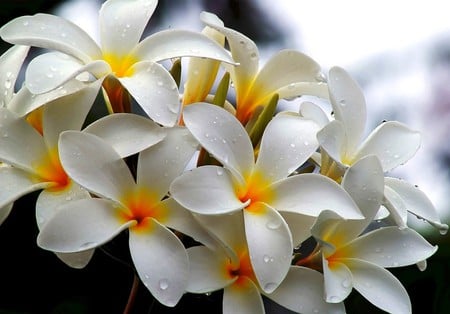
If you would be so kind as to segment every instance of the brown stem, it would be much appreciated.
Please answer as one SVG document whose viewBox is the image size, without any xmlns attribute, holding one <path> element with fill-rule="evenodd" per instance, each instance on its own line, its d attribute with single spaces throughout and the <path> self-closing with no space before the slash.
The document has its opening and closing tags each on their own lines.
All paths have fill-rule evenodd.
<svg viewBox="0 0 450 314">
<path fill-rule="evenodd" d="M 132 285 L 130 292 L 125 309 L 124 308 L 123 314 L 130 314 L 132 309 L 135 302 L 136 297 L 139 285 L 140 280 L 136 273 L 135 271 Z"/>
</svg>

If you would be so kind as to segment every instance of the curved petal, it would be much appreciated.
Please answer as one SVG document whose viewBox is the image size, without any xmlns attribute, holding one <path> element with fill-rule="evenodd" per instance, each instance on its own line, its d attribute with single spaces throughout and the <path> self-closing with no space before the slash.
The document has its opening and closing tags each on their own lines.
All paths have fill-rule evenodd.
<svg viewBox="0 0 450 314">
<path fill-rule="evenodd" d="M 154 0 L 134 0 L 130 1 L 116 0 L 111 0 L 104 3 L 99 12 L 99 22 L 102 51 L 106 53 L 113 53 L 118 56 L 123 56 L 130 52 L 138 43 L 151 16 L 156 8 L 158 1 Z"/>
<path fill-rule="evenodd" d="M 355 156 L 355 159 L 359 159 L 367 155 L 372 154 L 376 155 L 380 160 L 382 164 L 384 173 L 406 162 L 415 155 L 420 146 L 421 136 L 419 132 L 410 129 L 405 125 L 396 121 L 389 121 L 382 124 L 376 128 L 362 144 Z"/>
<path fill-rule="evenodd" d="M 34 191 L 45 188 L 51 186 L 52 183 L 39 181 L 39 178 L 35 177 L 31 174 L 20 169 L 12 167 L 6 166 L 0 166 L 0 207 L 4 207 L 20 198 L 21 197 Z"/>
<path fill-rule="evenodd" d="M 71 253 L 84 251 L 98 247 L 107 242 L 136 222 L 130 221 L 124 222 L 119 219 L 121 208 L 116 206 L 113 202 L 105 199 L 91 198 L 93 199 L 85 199 L 69 202 L 58 210 L 42 227 L 38 235 L 37 242 L 41 248 L 55 252 L 62 253 Z"/>
<path fill-rule="evenodd" d="M 197 143 L 187 129 L 182 127 L 165 128 L 166 137 L 163 140 L 141 152 L 139 156 L 137 172 L 137 184 L 151 187 L 157 198 L 161 199 L 166 195 L 173 180 L 183 172 L 197 148 Z"/>
<path fill-rule="evenodd" d="M 131 69 L 133 75 L 126 77 L 118 78 L 121 83 L 128 91 L 147 115 L 155 121 L 165 126 L 172 126 L 177 122 L 180 115 L 181 107 L 177 85 L 173 78 L 165 68 L 159 64 L 148 61 L 143 61 L 133 65 Z"/>
<path fill-rule="evenodd" d="M 159 142 L 165 137 L 165 133 L 159 125 L 147 118 L 136 114 L 124 113 L 116 113 L 114 114 L 110 114 L 95 121 L 82 130 L 83 132 L 93 134 L 101 138 L 114 148 L 115 151 L 123 158 L 124 158 L 139 152 Z"/>
<path fill-rule="evenodd" d="M 256 204 L 252 204 L 252 210 L 244 210 L 244 214 L 245 230 L 249 253 L 251 257 L 251 263 L 255 274 L 260 285 L 264 292 L 269 293 L 273 292 L 285 277 L 290 267 L 293 248 L 292 237 L 289 229 L 286 223 L 280 214 L 275 210 L 260 202 Z"/>
<path fill-rule="evenodd" d="M 413 230 L 408 228 L 402 229 L 395 227 L 384 227 L 370 232 L 358 238 L 339 250 L 342 254 L 349 258 L 361 259 L 378 265 L 382 267 L 398 267 L 412 265 L 418 262 L 426 259 L 433 255 L 437 250 L 437 246 L 433 246 L 418 233 Z"/>
<path fill-rule="evenodd" d="M 265 130 L 262 138 L 259 152 L 255 167 L 258 170 L 267 175 L 271 183 L 287 177 L 305 162 L 316 150 L 318 146 L 316 135 L 319 128 L 317 124 L 311 120 L 304 119 L 298 116 L 284 114 L 276 116 L 270 121 Z"/>
<path fill-rule="evenodd" d="M 38 228 L 42 228 L 43 225 L 57 212 L 59 207 L 64 205 L 69 202 L 81 199 L 90 198 L 90 194 L 84 189 L 74 182 L 70 182 L 67 187 L 61 190 L 59 189 L 54 190 L 50 189 L 43 190 L 39 195 L 36 201 L 35 211 L 37 224 Z"/>
<path fill-rule="evenodd" d="M 0 108 L 0 161 L 1 161 L 25 170 L 31 173 L 35 173 L 33 166 L 36 160 L 47 154 L 46 147 L 42 137 L 30 124 L 5 108 Z"/>
<path fill-rule="evenodd" d="M 314 121 L 321 129 L 330 122 L 328 117 L 327 115 L 322 108 L 314 103 L 308 101 L 306 102 L 301 103 L 299 112 L 301 116 Z"/>
<path fill-rule="evenodd" d="M 55 253 L 56 256 L 67 265 L 70 267 L 77 269 L 81 269 L 87 266 L 87 265 L 90 261 L 92 258 L 95 251 L 95 249 L 89 249 L 89 250 L 73 253 Z"/>
<path fill-rule="evenodd" d="M 348 296 L 351 292 L 353 288 L 351 271 L 349 269 L 345 264 L 339 262 L 333 261 L 332 265 L 329 265 L 329 263 L 324 257 L 323 260 L 324 289 L 326 303 L 327 302 L 332 303 L 336 303 L 343 302 Z"/>
<path fill-rule="evenodd" d="M 392 313 L 411 313 L 411 303 L 407 292 L 397 278 L 396 278 L 389 272 L 383 268 L 361 260 L 350 260 L 350 259 L 345 262 L 351 270 L 353 278 L 353 282 L 354 288 L 370 302 L 384 311 Z"/>
<path fill-rule="evenodd" d="M 259 62 L 259 52 L 255 43 L 248 37 L 230 28 L 226 28 L 214 14 L 207 12 L 202 12 L 200 16 L 201 20 L 207 25 L 212 28 L 215 29 L 225 35 L 231 51 L 233 59 L 238 63 L 238 66 L 232 67 L 229 69 L 232 82 L 234 83 L 238 100 L 237 103 L 241 103 L 245 97 L 252 83 L 258 72 Z"/>
<path fill-rule="evenodd" d="M 76 182 L 88 190 L 97 195 L 114 200 L 118 200 L 123 196 L 123 192 L 136 184 L 126 164 L 115 151 L 112 147 L 95 135 L 74 131 L 66 131 L 61 134 L 59 142 L 59 154 L 62 165 L 69 176 Z"/>
<path fill-rule="evenodd" d="M 29 51 L 30 47 L 26 46 L 14 45 L 5 52 L 0 56 L 0 69 L 2 69 L 0 76 L 0 107 L 3 107 L 9 103 L 12 98 L 14 93 L 14 89 L 17 77 L 22 67 L 24 61 Z"/>
<path fill-rule="evenodd" d="M 43 137 L 48 149 L 56 148 L 60 133 L 66 130 L 73 130 L 80 131 L 89 112 L 97 96 L 101 86 L 101 81 L 97 80 L 79 91 L 56 99 L 46 104 L 43 113 Z"/>
<path fill-rule="evenodd" d="M 236 64 L 227 51 L 216 42 L 215 41 L 200 33 L 186 30 L 164 30 L 151 35 L 142 40 L 135 48 L 132 52 L 139 60 L 145 60 L 155 62 L 178 57 L 198 57 L 207 58 L 232 64 Z"/>
<path fill-rule="evenodd" d="M 304 241 L 312 235 L 310 230 L 314 223 L 317 217 L 315 217 L 300 215 L 296 213 L 286 212 L 280 212 L 281 215 L 286 222 L 290 230 L 292 236 L 293 242 L 294 247 L 300 245 Z"/>
<path fill-rule="evenodd" d="M 385 184 L 393 190 L 400 196 L 406 207 L 408 211 L 412 213 L 422 219 L 426 220 L 435 227 L 439 229 L 441 233 L 446 233 L 448 229 L 448 225 L 442 224 L 437 211 L 432 203 L 425 193 L 419 189 L 415 186 L 403 180 L 395 178 L 385 177 Z"/>
<path fill-rule="evenodd" d="M 280 211 L 292 212 L 310 216 L 318 216 L 321 211 L 325 210 L 329 210 L 333 211 L 345 219 L 360 219 L 364 218 L 356 205 L 350 196 L 334 181 L 324 176 L 316 174 L 299 174 L 280 181 L 274 184 L 270 187 L 276 196 L 270 206 Z M 323 197 L 324 194 L 328 197 Z"/>
<path fill-rule="evenodd" d="M 136 269 L 143 283 L 156 299 L 164 305 L 172 307 L 176 305 L 183 294 L 187 286 L 189 268 L 187 252 L 182 243 L 171 231 L 161 225 L 152 218 L 147 218 L 136 230 L 130 229 L 129 243 L 131 256 Z"/>
<path fill-rule="evenodd" d="M 341 122 L 337 120 L 333 120 L 320 130 L 317 134 L 317 138 L 321 148 L 336 162 L 343 164 L 342 163 L 349 165 L 349 161 L 345 160 L 347 156 L 347 138 L 345 132 L 344 126 Z"/>
<path fill-rule="evenodd" d="M 286 49 L 280 51 L 269 59 L 256 77 L 253 83 L 252 88 L 247 96 L 252 98 L 255 103 L 259 103 L 264 99 L 271 96 L 275 92 L 284 87 L 289 86 L 289 84 L 305 81 L 318 83 L 317 78 L 321 70 L 320 65 L 308 56 L 295 50 Z M 289 98 L 302 95 L 293 93 L 295 89 L 285 89 L 284 96 Z"/>
<path fill-rule="evenodd" d="M 203 166 L 183 174 L 174 180 L 170 187 L 170 193 L 176 201 L 186 208 L 195 213 L 204 214 L 219 214 L 230 213 L 243 208 L 247 205 L 241 202 L 236 195 L 231 175 L 227 170 L 217 166 Z"/>
<path fill-rule="evenodd" d="M 343 69 L 339 67 L 332 67 L 329 72 L 329 77 L 328 84 L 330 95 L 330 100 L 335 114 L 335 118 L 343 123 L 347 136 L 348 149 L 350 154 L 356 149 L 361 141 L 364 134 L 366 123 L 366 114 L 367 116 L 365 99 L 361 89 L 358 85 L 356 81 L 352 79 L 348 73 Z"/>
<path fill-rule="evenodd" d="M 5 205 L 1 207 L 0 208 L 0 225 L 4 222 L 9 215 L 13 207 L 14 203 L 10 203 L 10 204 Z"/>
<path fill-rule="evenodd" d="M 21 16 L 5 24 L 0 30 L 0 35 L 2 39 L 11 43 L 32 46 L 57 50 L 77 58 L 86 63 L 94 59 L 99 59 L 102 55 L 100 49 L 90 36 L 78 26 L 69 21 L 57 16 L 46 14 L 38 14 L 31 16 Z"/>
<path fill-rule="evenodd" d="M 261 314 L 265 313 L 262 298 L 258 289 L 256 285 L 249 278 L 245 277 L 241 277 L 238 281 L 231 285 L 232 286 L 225 287 L 223 297 L 223 314 L 233 314 L 237 313 L 244 314 Z"/>
<path fill-rule="evenodd" d="M 242 181 L 245 176 L 250 174 L 254 164 L 253 148 L 247 133 L 241 123 L 231 114 L 222 108 L 211 104 L 203 103 L 198 103 L 185 107 L 183 117 L 186 126 L 205 149 L 210 153 L 226 167 L 232 171 L 234 175 Z"/>
<path fill-rule="evenodd" d="M 25 73 L 25 86 L 34 94 L 42 94 L 52 91 L 66 83 L 70 80 L 75 78 L 80 74 L 84 72 L 89 72 L 98 78 L 99 78 L 111 72 L 110 66 L 104 60 L 97 60 L 86 63 L 82 63 L 77 59 L 59 52 L 50 52 L 36 57 L 30 62 Z"/>
<path fill-rule="evenodd" d="M 328 100 L 329 96 L 328 86 L 325 82 L 321 81 L 322 77 L 321 79 L 320 73 L 315 81 L 307 82 L 300 82 L 290 83 L 289 85 L 282 87 L 277 90 L 277 95 L 278 93 L 280 99 L 292 100 L 293 99 L 305 95 L 309 95 L 318 97 L 324 99 Z"/>
<path fill-rule="evenodd" d="M 188 286 L 187 286 L 186 291 L 192 293 L 206 293 L 222 289 L 233 283 L 237 278 L 229 275 L 226 267 L 228 260 L 227 256 L 216 251 L 213 251 L 203 246 L 196 246 L 187 249 L 190 266 Z"/>
<path fill-rule="evenodd" d="M 323 275 L 317 271 L 303 267 L 292 266 L 289 271 L 286 277 L 276 290 L 272 293 L 265 296 L 269 298 L 288 309 L 295 312 L 306 314 L 320 313 L 339 314 L 345 313 L 344 303 L 327 303 L 323 298 Z"/>
<path fill-rule="evenodd" d="M 403 200 L 398 193 L 389 187 L 390 186 L 385 185 L 383 203 L 384 207 L 388 210 L 390 215 L 397 225 L 402 228 L 407 228 L 407 209 L 405 204 Z"/>
</svg>

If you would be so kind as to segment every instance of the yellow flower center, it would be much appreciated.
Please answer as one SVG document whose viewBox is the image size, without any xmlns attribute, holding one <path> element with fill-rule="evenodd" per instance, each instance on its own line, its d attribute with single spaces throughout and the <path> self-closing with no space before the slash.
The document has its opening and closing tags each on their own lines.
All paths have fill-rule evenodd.
<svg viewBox="0 0 450 314">
<path fill-rule="evenodd" d="M 46 155 L 32 166 L 44 182 L 52 182 L 56 184 L 50 189 L 57 189 L 55 190 L 63 189 L 70 184 L 70 179 L 64 170 L 60 162 L 57 147 L 53 149 L 49 150 L 48 154 Z"/>
<path fill-rule="evenodd" d="M 133 75 L 132 65 L 134 65 L 137 61 L 137 59 L 132 55 L 122 56 L 118 56 L 112 53 L 104 53 L 103 56 L 103 60 L 107 62 L 110 66 L 112 70 L 116 77 L 124 77 Z"/>
<path fill-rule="evenodd" d="M 257 283 L 256 277 L 253 270 L 247 249 L 238 251 L 239 262 L 238 265 L 233 265 L 229 260 L 226 266 L 227 273 L 229 278 L 233 278 L 238 277 L 237 281 L 234 283 L 239 285 L 243 283 L 243 278 L 246 277 L 250 279 L 254 282 Z"/>
<path fill-rule="evenodd" d="M 245 209 L 257 212 L 261 212 L 261 207 L 257 205 L 258 202 L 262 202 L 270 204 L 275 197 L 273 190 L 267 188 L 272 182 L 266 178 L 266 176 L 260 171 L 253 171 L 247 180 L 247 185 L 243 188 L 237 189 L 237 195 L 240 201 L 244 203 L 250 200 L 250 204 Z"/>
</svg>

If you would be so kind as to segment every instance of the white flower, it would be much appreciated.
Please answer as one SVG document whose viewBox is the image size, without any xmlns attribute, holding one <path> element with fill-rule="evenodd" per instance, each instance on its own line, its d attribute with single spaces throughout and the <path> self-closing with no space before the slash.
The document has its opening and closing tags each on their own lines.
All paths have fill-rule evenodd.
<svg viewBox="0 0 450 314">
<path fill-rule="evenodd" d="M 167 59 L 183 56 L 193 56 L 210 58 L 232 63 L 233 61 L 227 52 L 219 45 L 202 34 L 183 30 L 169 30 L 156 33 L 139 42 L 146 25 L 157 5 L 157 0 L 109 0 L 104 3 L 99 13 L 101 48 L 96 44 L 90 36 L 77 26 L 63 18 L 46 14 L 37 14 L 33 16 L 23 16 L 15 19 L 4 25 L 0 30 L 1 39 L 11 43 L 23 44 L 56 50 L 58 51 L 42 54 L 31 61 L 26 73 L 26 85 L 32 93 L 39 94 L 52 90 L 82 73 L 87 72 L 102 80 L 107 77 L 103 85 L 108 95 L 107 99 L 114 106 L 121 106 L 123 94 L 122 86 L 128 91 L 147 114 L 156 121 L 164 125 L 174 125 L 177 121 L 181 105 L 176 84 L 167 70 L 157 62 Z M 124 110 L 115 108 L 114 112 Z"/>
<path fill-rule="evenodd" d="M 10 48 L 0 56 L 0 67 L 1 71 L 0 76 L 0 107 L 6 107 L 14 96 L 14 92 L 15 83 L 29 50 L 28 46 L 15 45 Z"/>
<path fill-rule="evenodd" d="M 372 220 L 379 208 L 383 194 L 384 181 L 380 162 L 373 156 L 369 156 L 360 160 L 350 167 L 343 180 L 342 185 L 353 198 L 367 218 L 363 220 L 353 221 L 345 221 L 335 213 L 328 211 L 322 212 L 311 230 L 312 234 L 321 246 L 322 263 L 325 282 L 325 295 L 327 302 L 342 302 L 354 288 L 368 300 L 376 306 L 390 313 L 411 313 L 411 305 L 407 292 L 398 280 L 384 268 L 411 265 L 426 259 L 436 252 L 437 248 L 431 245 L 419 234 L 412 229 L 393 227 L 385 227 L 362 234 Z"/>
<path fill-rule="evenodd" d="M 205 24 L 225 35 L 229 45 L 233 58 L 239 65 L 227 68 L 230 74 L 236 93 L 236 117 L 245 125 L 257 107 L 266 105 L 274 94 L 278 94 L 280 98 L 291 98 L 306 94 L 316 95 L 327 98 L 328 92 L 322 78 L 319 65 L 309 57 L 295 50 L 283 50 L 275 55 L 259 71 L 259 53 L 257 47 L 253 41 L 244 35 L 232 29 L 224 27 L 216 16 L 210 13 L 202 12 L 201 18 Z"/>
<path fill-rule="evenodd" d="M 61 207 L 42 229 L 38 237 L 38 246 L 56 252 L 78 252 L 98 247 L 107 242 L 124 230 L 129 229 L 129 245 L 133 262 L 141 280 L 159 302 L 168 306 L 174 306 L 185 292 L 189 268 L 187 254 L 182 242 L 169 228 L 183 232 L 202 242 L 208 242 L 209 238 L 190 213 L 172 199 L 166 197 L 171 181 L 182 172 L 195 150 L 197 144 L 186 129 L 174 127 L 166 130 L 167 135 L 163 140 L 140 153 L 137 166 L 136 181 L 124 160 L 107 143 L 97 136 L 83 132 L 68 131 L 61 134 L 59 145 L 61 162 L 72 179 L 92 193 L 100 197 L 72 202 Z"/>
<path fill-rule="evenodd" d="M 312 219 L 304 216 L 317 217 L 322 209 L 336 210 L 340 214 L 350 219 L 358 219 L 363 218 L 353 201 L 335 182 L 323 176 L 315 174 L 306 174 L 287 177 L 307 160 L 317 147 L 316 135 L 317 127 L 314 122 L 293 115 L 283 114 L 272 119 L 265 130 L 256 163 L 251 142 L 243 126 L 234 116 L 218 106 L 202 103 L 186 106 L 184 113 L 184 120 L 187 127 L 202 146 L 225 166 L 203 166 L 186 173 L 175 179 L 170 188 L 171 195 L 183 206 L 195 213 L 212 215 L 225 214 L 242 210 L 244 217 L 246 238 L 253 268 L 257 279 L 264 291 L 271 292 L 278 286 L 288 271 L 293 247 L 293 234 L 295 243 L 299 243 L 309 236 L 308 228 L 312 225 Z M 291 232 L 285 220 L 286 217 L 300 230 Z M 273 257 L 274 262 L 269 264 L 265 262 L 265 256 Z M 280 212 L 287 214 L 284 219 Z"/>
<path fill-rule="evenodd" d="M 336 304 L 326 303 L 322 297 L 323 287 L 323 276 L 318 272 L 309 268 L 294 266 L 290 266 L 285 278 L 271 294 L 264 291 L 273 289 L 261 289 L 255 275 L 246 241 L 243 217 L 239 212 L 230 215 L 218 216 L 195 215 L 199 220 L 210 232 L 216 236 L 218 243 L 214 250 L 200 245 L 187 249 L 191 266 L 187 291 L 193 293 L 207 293 L 224 288 L 223 299 L 223 314 L 246 313 L 265 313 L 261 294 L 287 308 L 298 313 L 345 313 L 343 304 Z M 265 263 L 270 264 L 275 262 L 274 257 L 264 256 Z"/>
</svg>

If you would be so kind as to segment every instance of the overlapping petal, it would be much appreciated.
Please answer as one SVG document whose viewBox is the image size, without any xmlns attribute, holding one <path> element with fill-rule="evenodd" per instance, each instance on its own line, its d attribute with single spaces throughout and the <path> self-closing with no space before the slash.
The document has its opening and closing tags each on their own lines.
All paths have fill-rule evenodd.
<svg viewBox="0 0 450 314">
<path fill-rule="evenodd" d="M 167 306 L 175 306 L 185 291 L 188 280 L 188 273 L 189 269 L 187 253 L 181 241 L 168 229 L 160 224 L 155 220 L 151 218 L 147 218 L 143 223 L 145 226 L 140 225 L 138 230 L 131 229 L 129 240 L 130 252 L 135 266 L 141 280 L 159 302 Z"/>
<path fill-rule="evenodd" d="M 28 46 L 14 45 L 5 52 L 0 56 L 0 67 L 2 70 L 0 74 L 0 107 L 3 107 L 9 103 L 13 96 L 14 92 L 15 83 L 21 69 L 24 61 L 29 51 L 30 47 Z"/>
<path fill-rule="evenodd" d="M 263 173 L 273 182 L 286 178 L 306 161 L 318 147 L 316 135 L 319 128 L 317 124 L 311 120 L 304 119 L 298 116 L 283 114 L 275 117 L 270 121 L 265 130 L 261 143 L 257 161 L 254 169 Z"/>
<path fill-rule="evenodd" d="M 62 207 L 52 216 L 48 222 L 43 225 L 39 233 L 37 240 L 38 245 L 43 248 L 54 252 L 69 253 L 84 251 L 90 249 L 95 248 L 109 241 L 131 225 L 136 221 L 130 221 L 122 222 L 118 219 L 121 208 L 117 206 L 111 201 L 103 199 L 92 199 L 83 199 L 67 203 L 64 207 Z"/>
<path fill-rule="evenodd" d="M 346 164 L 352 161 L 347 159 L 347 141 L 344 126 L 341 121 L 337 120 L 333 120 L 322 128 L 317 134 L 317 138 L 320 144 L 321 149 L 323 149 L 334 161 Z"/>
<path fill-rule="evenodd" d="M 321 107 L 312 102 L 306 101 L 306 102 L 301 103 L 299 112 L 301 116 L 314 121 L 320 128 L 321 129 L 330 122 L 328 117 Z"/>
<path fill-rule="evenodd" d="M 239 282 L 225 288 L 223 296 L 223 314 L 233 314 L 237 313 L 246 314 L 251 314 L 264 313 L 264 307 L 260 293 L 258 288 L 248 277 L 239 278 Z"/>
<path fill-rule="evenodd" d="M 11 203 L 0 207 L 0 225 L 4 222 L 9 215 L 13 207 L 14 203 Z"/>
<path fill-rule="evenodd" d="M 44 48 L 57 50 L 72 56 L 86 63 L 91 60 L 101 58 L 102 54 L 98 46 L 86 32 L 76 25 L 69 21 L 57 16 L 46 14 L 38 14 L 31 16 L 22 16 L 14 19 L 3 26 L 0 30 L 0 35 L 3 40 L 15 44 L 20 44 Z"/>
<path fill-rule="evenodd" d="M 123 193 L 136 183 L 135 182 L 126 164 L 115 151 L 115 150 L 104 141 L 98 137 L 92 134 L 73 131 L 66 131 L 61 134 L 59 142 L 59 154 L 62 165 L 69 176 L 76 182 L 96 195 L 115 200 L 119 200 Z"/>
<path fill-rule="evenodd" d="M 293 249 L 292 238 L 289 228 L 280 214 L 274 209 L 262 203 L 252 204 L 252 210 L 245 210 L 244 214 L 245 230 L 251 262 L 254 272 L 261 287 L 264 292 L 269 293 L 273 292 L 285 277 L 289 269 Z"/>
<path fill-rule="evenodd" d="M 342 302 L 346 299 L 353 289 L 352 278 L 351 270 L 343 263 L 333 261 L 332 265 L 329 265 L 329 262 L 323 257 L 323 273 L 325 278 L 324 283 L 325 300 L 330 303 L 337 303 Z"/>
</svg>

